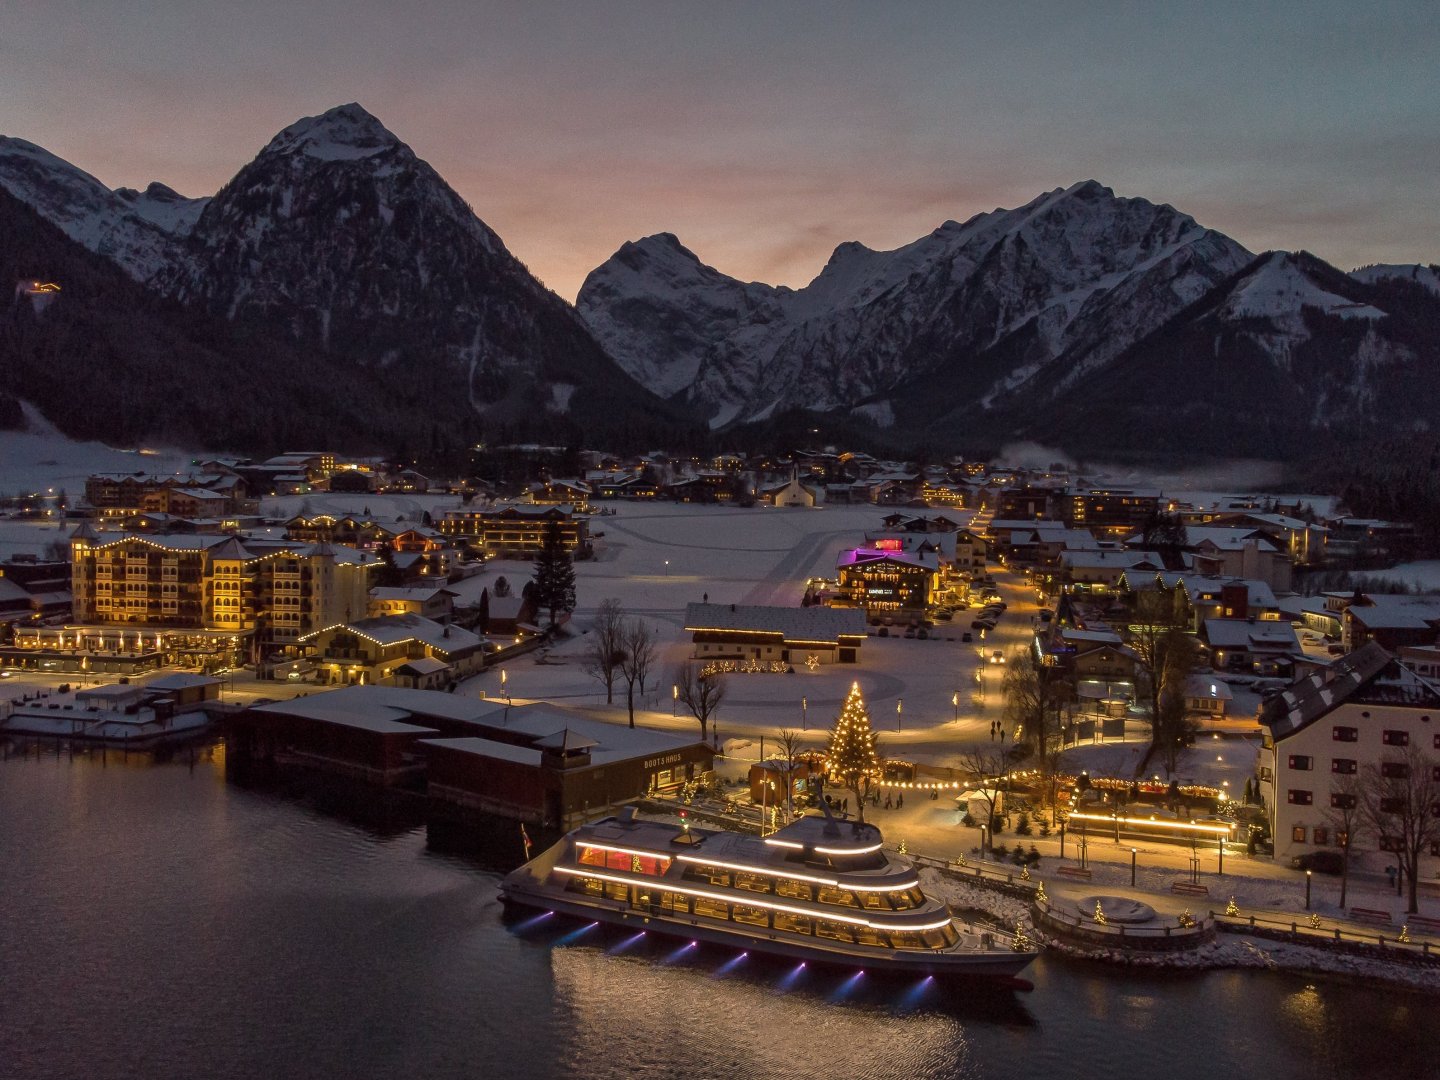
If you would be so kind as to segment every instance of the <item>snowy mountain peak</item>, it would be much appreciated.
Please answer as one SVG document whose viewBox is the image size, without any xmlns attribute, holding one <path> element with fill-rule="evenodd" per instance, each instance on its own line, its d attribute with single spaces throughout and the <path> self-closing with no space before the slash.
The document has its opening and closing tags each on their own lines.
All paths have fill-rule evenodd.
<svg viewBox="0 0 1440 1080">
<path fill-rule="evenodd" d="M 272 154 L 301 154 L 324 161 L 351 160 L 367 157 L 403 145 L 379 120 L 357 103 L 349 103 L 329 110 L 316 116 L 306 117 L 281 130 L 261 152 L 261 156 Z"/>
<path fill-rule="evenodd" d="M 124 187 L 115 189 L 114 194 L 139 217 L 174 235 L 186 235 L 192 230 L 201 213 L 210 200 L 208 196 L 201 198 L 186 198 L 164 184 L 156 181 L 150 183 L 143 192 Z"/>
</svg>

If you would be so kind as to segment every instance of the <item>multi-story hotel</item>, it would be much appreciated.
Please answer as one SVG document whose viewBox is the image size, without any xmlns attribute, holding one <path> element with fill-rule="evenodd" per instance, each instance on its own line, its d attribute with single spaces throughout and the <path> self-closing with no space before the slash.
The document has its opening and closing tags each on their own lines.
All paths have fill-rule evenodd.
<svg viewBox="0 0 1440 1080">
<path fill-rule="evenodd" d="M 16 639 L 18 659 L 61 670 L 133 670 L 173 663 L 191 666 L 234 664 L 297 648 L 301 637 L 323 627 L 366 615 L 371 574 L 381 565 L 377 556 L 329 544 L 300 544 L 205 534 L 150 535 L 98 533 L 83 525 L 70 540 L 74 622 L 64 627 L 27 627 Z"/>
<path fill-rule="evenodd" d="M 1265 732 L 1257 763 L 1259 789 L 1270 815 L 1276 859 L 1284 861 L 1318 848 L 1342 846 L 1334 812 L 1356 797 L 1352 784 L 1377 769 L 1389 777 L 1389 770 L 1404 766 L 1398 757 L 1412 747 L 1440 761 L 1440 686 L 1422 677 L 1373 642 L 1322 670 L 1300 680 L 1265 706 L 1261 718 Z M 1354 850 L 1393 849 L 1394 838 L 1368 834 L 1354 839 Z"/>
</svg>

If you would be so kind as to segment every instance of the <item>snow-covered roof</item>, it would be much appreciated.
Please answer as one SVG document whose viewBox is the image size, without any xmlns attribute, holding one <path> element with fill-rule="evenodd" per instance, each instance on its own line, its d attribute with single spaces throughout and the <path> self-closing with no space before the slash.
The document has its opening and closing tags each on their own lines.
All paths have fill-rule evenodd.
<svg viewBox="0 0 1440 1080">
<path fill-rule="evenodd" d="M 865 613 L 859 609 L 833 608 L 820 606 L 794 607 L 689 603 L 686 609 L 685 628 L 688 633 L 703 630 L 719 630 L 779 633 L 788 641 L 838 641 L 841 636 L 864 637 L 866 633 Z"/>
<path fill-rule="evenodd" d="M 1203 629 L 1205 639 L 1214 648 L 1278 650 L 1300 652 L 1300 645 L 1293 629 L 1288 622 L 1278 620 L 1232 619 L 1212 619 L 1204 620 Z"/>
<path fill-rule="evenodd" d="M 1352 603 L 1347 610 L 1351 618 L 1369 629 L 1424 629 L 1440 622 L 1440 594 L 1364 594 L 1365 603 Z"/>
<path fill-rule="evenodd" d="M 1233 694 L 1228 684 L 1221 679 L 1206 675 L 1196 674 L 1187 677 L 1184 687 L 1184 695 L 1188 698 L 1208 698 L 1219 701 L 1228 701 L 1233 700 Z"/>
<path fill-rule="evenodd" d="M 542 750 L 533 747 L 511 744 L 475 736 L 420 740 L 420 745 L 479 757 L 525 765 L 538 768 L 542 762 Z"/>
<path fill-rule="evenodd" d="M 403 614 L 374 617 L 342 624 L 345 629 L 382 645 L 394 644 L 416 640 L 447 655 L 479 647 L 483 640 L 471 631 L 452 625 L 444 625 L 416 614 Z M 306 636 L 306 640 L 337 627 L 331 626 Z"/>
<path fill-rule="evenodd" d="M 420 587 L 405 588 L 397 587 L 375 587 L 370 589 L 369 594 L 372 599 L 381 600 L 420 602 L 427 602 L 441 595 L 456 595 L 449 590 L 441 587 L 426 588 Z"/>
</svg>

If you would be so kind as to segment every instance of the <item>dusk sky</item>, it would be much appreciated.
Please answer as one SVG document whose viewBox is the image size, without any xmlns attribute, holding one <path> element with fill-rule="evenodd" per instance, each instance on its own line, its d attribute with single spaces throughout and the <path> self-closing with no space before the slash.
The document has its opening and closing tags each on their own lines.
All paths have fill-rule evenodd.
<svg viewBox="0 0 1440 1080">
<path fill-rule="evenodd" d="M 812 279 L 840 241 L 895 248 L 954 218 L 1024 202 L 1042 191 L 1094 177 L 1121 193 L 1170 203 L 1253 249 L 1306 248 L 1346 269 L 1369 262 L 1440 262 L 1440 3 L 995 3 L 533 3 L 235 1 L 9 3 L 0 22 L 0 133 L 32 140 L 116 187 L 162 180 L 189 196 L 212 193 L 293 120 L 355 99 L 431 163 L 549 286 L 572 299 L 585 274 L 627 240 L 669 230 L 705 261 L 734 276 L 799 286 Z"/>
</svg>

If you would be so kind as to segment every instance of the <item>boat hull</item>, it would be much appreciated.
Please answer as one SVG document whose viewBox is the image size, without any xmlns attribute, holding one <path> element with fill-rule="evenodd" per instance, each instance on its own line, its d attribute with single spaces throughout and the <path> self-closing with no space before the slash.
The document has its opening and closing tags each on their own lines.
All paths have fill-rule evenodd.
<svg viewBox="0 0 1440 1080">
<path fill-rule="evenodd" d="M 551 911 L 567 916 L 697 942 L 734 948 L 831 967 L 890 974 L 1018 983 L 1016 977 L 1038 954 L 1034 951 L 989 951 L 970 953 L 930 953 L 917 950 L 874 949 L 863 952 L 818 942 L 802 942 L 777 934 L 760 931 L 750 933 L 699 917 L 669 917 L 603 903 L 516 880 L 521 871 L 506 880 L 500 895 L 507 908 Z"/>
</svg>

